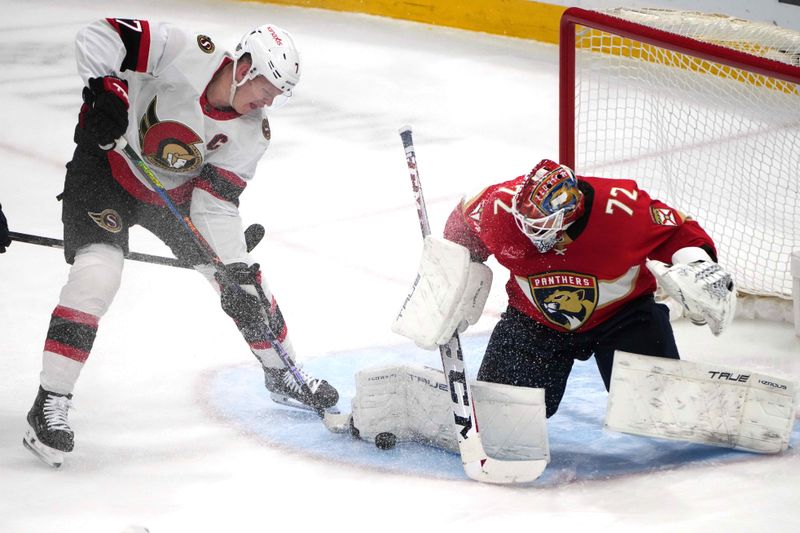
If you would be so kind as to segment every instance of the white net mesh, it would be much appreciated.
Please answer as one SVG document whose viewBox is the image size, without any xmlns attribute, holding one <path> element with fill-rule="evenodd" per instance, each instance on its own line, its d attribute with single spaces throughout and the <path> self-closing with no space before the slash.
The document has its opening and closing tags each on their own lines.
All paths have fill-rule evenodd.
<svg viewBox="0 0 800 533">
<path fill-rule="evenodd" d="M 634 179 L 652 195 L 696 218 L 718 244 L 720 262 L 733 273 L 741 290 L 753 294 L 791 298 L 790 254 L 800 248 L 800 95 L 798 85 L 580 26 L 576 34 L 575 169 L 581 174 Z M 800 60 L 800 33 L 763 24 L 714 15 L 658 10 L 618 10 L 607 14 L 674 33 L 794 65 Z"/>
</svg>

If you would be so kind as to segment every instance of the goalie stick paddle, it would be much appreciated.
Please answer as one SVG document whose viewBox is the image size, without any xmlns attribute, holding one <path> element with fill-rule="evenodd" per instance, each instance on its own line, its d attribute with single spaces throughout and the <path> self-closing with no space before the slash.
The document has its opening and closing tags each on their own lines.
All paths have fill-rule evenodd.
<svg viewBox="0 0 800 533">
<path fill-rule="evenodd" d="M 135 252 L 129 252 L 125 257 L 125 259 L 186 269 L 193 269 L 194 267 L 190 264 L 173 257 L 167 257 Z M 64 241 L 60 239 L 10 231 L 8 236 L 14 241 L 60 249 L 64 249 Z M 252 224 L 245 230 L 244 234 L 248 253 L 252 251 L 263 238 L 265 231 L 264 227 L 259 224 Z"/>
<path fill-rule="evenodd" d="M 533 481 L 540 477 L 547 465 L 547 459 L 527 460 L 502 460 L 489 457 L 486 453 L 482 444 L 473 400 L 466 378 L 462 349 L 458 332 L 454 333 L 447 343 L 439 346 L 443 369 L 447 380 L 451 396 L 454 419 L 457 432 L 457 440 L 463 466 L 467 476 L 474 480 L 498 484 L 525 483 Z M 399 131 L 404 148 L 423 238 L 430 235 L 430 226 L 418 171 L 411 126 L 403 126 Z"/>
<path fill-rule="evenodd" d="M 186 231 L 187 236 L 196 244 L 224 283 L 241 287 L 238 283 L 229 276 L 222 260 L 202 235 L 194 224 L 189 216 L 180 213 L 168 195 L 167 191 L 156 176 L 135 150 L 128 144 L 126 138 L 122 137 L 115 142 L 115 149 L 120 151 L 139 169 L 146 181 L 150 184 L 166 206 Z M 264 333 L 281 360 L 287 368 L 306 397 L 313 398 L 311 390 L 289 354 L 269 326 L 265 324 Z M 326 409 L 318 406 L 313 406 L 327 428 L 334 432 L 341 433 L 350 431 L 350 415 L 331 408 Z M 270 308 L 270 303 L 261 285 L 257 283 L 254 285 L 259 297 L 260 302 L 266 313 Z"/>
</svg>

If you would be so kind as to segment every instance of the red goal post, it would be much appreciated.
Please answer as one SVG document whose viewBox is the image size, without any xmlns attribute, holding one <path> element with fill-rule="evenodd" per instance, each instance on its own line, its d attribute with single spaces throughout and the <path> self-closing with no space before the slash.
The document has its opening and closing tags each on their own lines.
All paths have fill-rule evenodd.
<svg viewBox="0 0 800 533">
<path fill-rule="evenodd" d="M 789 300 L 792 292 L 791 255 L 800 248 L 800 33 L 766 24 L 710 14 L 648 9 L 619 9 L 601 12 L 570 7 L 562 15 L 560 33 L 560 160 L 582 174 L 635 179 L 649 193 L 698 219 L 719 245 L 720 262 L 732 271 L 743 293 Z M 791 322 L 790 308 L 784 317 Z"/>
</svg>

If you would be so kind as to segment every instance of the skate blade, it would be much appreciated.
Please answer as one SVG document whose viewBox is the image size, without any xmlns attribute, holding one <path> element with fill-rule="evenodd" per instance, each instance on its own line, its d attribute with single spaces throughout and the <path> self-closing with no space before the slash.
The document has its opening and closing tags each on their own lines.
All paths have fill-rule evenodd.
<svg viewBox="0 0 800 533">
<path fill-rule="evenodd" d="M 323 422 L 327 429 L 335 433 L 350 433 L 350 426 L 351 414 L 347 413 L 343 413 L 335 406 L 325 409 L 321 412 L 314 408 L 297 400 L 278 393 L 270 393 L 271 398 L 274 402 L 291 407 L 314 413 L 322 417 Z"/>
<path fill-rule="evenodd" d="M 286 395 L 281 394 L 272 392 L 270 395 L 271 399 L 276 403 L 303 410 L 316 413 L 318 410 L 310 406 Z"/>
<path fill-rule="evenodd" d="M 63 464 L 64 458 L 64 452 L 52 448 L 41 443 L 33 430 L 29 428 L 26 432 L 23 438 L 23 445 L 43 462 L 54 468 L 59 468 Z"/>
</svg>

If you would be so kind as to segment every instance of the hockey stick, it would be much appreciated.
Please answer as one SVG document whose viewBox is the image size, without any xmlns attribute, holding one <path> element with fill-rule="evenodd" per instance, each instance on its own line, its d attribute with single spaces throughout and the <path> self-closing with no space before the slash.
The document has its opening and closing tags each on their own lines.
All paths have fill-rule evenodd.
<svg viewBox="0 0 800 533">
<path fill-rule="evenodd" d="M 129 252 L 125 257 L 126 259 L 181 268 L 191 269 L 192 266 L 175 258 L 158 256 L 134 252 Z M 62 249 L 64 248 L 64 241 L 59 239 L 9 231 L 9 235 L 12 241 L 14 241 Z"/>
<path fill-rule="evenodd" d="M 185 230 L 187 235 L 198 247 L 203 253 L 209 264 L 214 268 L 222 283 L 237 287 L 242 290 L 240 285 L 230 277 L 222 260 L 198 230 L 188 215 L 181 214 L 169 197 L 167 191 L 149 167 L 132 147 L 127 143 L 126 138 L 122 137 L 116 141 L 115 148 L 123 153 L 140 171 L 144 177 Z M 265 336 L 293 377 L 304 395 L 311 400 L 313 395 L 308 385 L 293 360 L 269 326 L 265 324 L 264 330 Z M 331 408 L 327 409 L 314 405 L 316 412 L 322 419 L 326 427 L 333 432 L 348 432 L 350 428 L 350 415 Z M 254 283 L 261 304 L 267 314 L 271 304 L 262 287 L 259 283 Z"/>
<path fill-rule="evenodd" d="M 472 396 L 466 378 L 462 349 L 458 332 L 454 332 L 448 343 L 439 347 L 444 373 L 448 382 L 452 402 L 451 406 L 457 431 L 457 440 L 463 466 L 468 477 L 474 480 L 496 484 L 523 483 L 534 481 L 542 474 L 547 465 L 547 459 L 527 460 L 501 460 L 492 458 L 487 455 L 482 444 Z M 431 232 L 417 165 L 411 127 L 405 125 L 399 131 L 405 152 L 423 238 L 427 237 Z"/>
<path fill-rule="evenodd" d="M 148 263 L 187 269 L 194 269 L 192 265 L 172 257 L 167 257 L 135 252 L 129 252 L 125 257 L 126 259 Z M 8 236 L 14 241 L 60 249 L 64 249 L 64 241 L 59 239 L 10 231 Z M 247 249 L 248 253 L 252 251 L 263 238 L 265 231 L 263 227 L 259 224 L 252 224 L 244 232 Z"/>
</svg>

